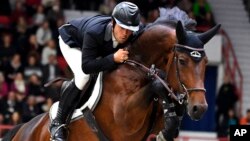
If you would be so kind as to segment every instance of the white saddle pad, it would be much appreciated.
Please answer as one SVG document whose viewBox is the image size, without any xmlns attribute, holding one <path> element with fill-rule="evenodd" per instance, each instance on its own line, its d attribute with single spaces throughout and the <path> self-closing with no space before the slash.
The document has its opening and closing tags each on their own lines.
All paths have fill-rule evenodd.
<svg viewBox="0 0 250 141">
<path fill-rule="evenodd" d="M 94 110 L 100 99 L 102 92 L 103 80 L 102 82 L 103 78 L 103 72 L 100 72 L 98 75 L 98 77 L 95 84 L 94 88 L 90 97 L 88 101 L 80 108 L 75 110 L 72 116 L 71 120 L 74 120 L 79 118 L 83 116 L 82 110 L 87 107 L 91 110 L 94 111 Z M 51 120 L 55 119 L 57 112 L 59 104 L 59 102 L 55 102 L 51 107 L 49 113 L 50 117 L 50 121 Z"/>
</svg>

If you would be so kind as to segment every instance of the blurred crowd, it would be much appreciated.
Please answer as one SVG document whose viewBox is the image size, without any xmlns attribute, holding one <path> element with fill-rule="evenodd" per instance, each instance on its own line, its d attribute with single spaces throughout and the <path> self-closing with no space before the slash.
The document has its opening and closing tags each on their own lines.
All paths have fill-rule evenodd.
<svg viewBox="0 0 250 141">
<path fill-rule="evenodd" d="M 58 49 L 58 29 L 64 22 L 64 15 L 61 8 L 61 4 L 59 0 L 5 0 L 0 2 L 0 33 L 1 37 L 0 42 L 0 124 L 14 125 L 28 121 L 39 114 L 47 112 L 54 101 L 58 100 L 59 96 L 57 91 L 59 86 L 55 85 L 47 88 L 42 86 L 47 82 L 59 76 L 66 77 L 70 77 L 71 75 L 66 63 Z"/>
<path fill-rule="evenodd" d="M 58 28 L 65 23 L 65 18 L 63 10 L 68 9 L 86 11 L 84 10 L 97 11 L 102 14 L 110 15 L 115 5 L 121 1 L 117 0 L 33 0 L 1 0 L 0 3 L 0 74 L 0 124 L 7 124 L 14 125 L 28 121 L 39 114 L 47 112 L 54 101 L 58 100 L 59 96 L 58 91 L 58 85 L 52 86 L 47 88 L 42 86 L 47 82 L 59 76 L 69 78 L 73 76 L 62 56 L 58 46 Z M 197 30 L 206 30 L 215 24 L 210 5 L 204 0 L 129 0 L 139 6 L 142 16 L 142 23 L 146 24 L 154 21 L 159 15 L 158 7 L 172 7 L 177 6 L 188 13 L 188 15 L 197 21 Z"/>
<path fill-rule="evenodd" d="M 243 116 L 238 109 L 239 109 L 238 104 L 240 98 L 234 83 L 233 83 L 232 79 L 229 74 L 225 74 L 223 83 L 220 87 L 216 98 L 216 118 L 215 116 L 216 122 L 216 126 L 217 136 L 221 138 L 229 136 L 230 128 L 231 125 L 250 125 L 250 109 L 247 109 L 245 114 Z"/>
</svg>

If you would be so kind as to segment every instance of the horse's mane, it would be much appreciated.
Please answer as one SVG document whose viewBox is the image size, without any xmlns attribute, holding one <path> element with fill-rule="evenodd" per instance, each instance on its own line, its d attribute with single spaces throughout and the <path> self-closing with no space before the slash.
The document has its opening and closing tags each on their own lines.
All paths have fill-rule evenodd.
<svg viewBox="0 0 250 141">
<path fill-rule="evenodd" d="M 186 12 L 185 12 L 177 7 L 172 7 L 174 8 L 159 8 L 160 16 L 152 23 L 147 26 L 148 27 L 152 26 L 157 24 L 168 25 L 174 28 L 177 26 L 178 21 L 181 21 L 183 25 L 186 30 L 195 30 L 196 24 L 197 24 L 196 21 L 190 18 L 189 17 Z"/>
</svg>

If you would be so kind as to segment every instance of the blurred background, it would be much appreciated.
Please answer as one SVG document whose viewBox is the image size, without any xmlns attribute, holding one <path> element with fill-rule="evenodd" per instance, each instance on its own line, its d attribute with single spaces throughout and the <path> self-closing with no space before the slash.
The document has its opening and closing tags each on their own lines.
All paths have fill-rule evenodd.
<svg viewBox="0 0 250 141">
<path fill-rule="evenodd" d="M 0 3 L 0 106 L 0 138 L 15 125 L 28 121 L 39 114 L 48 111 L 53 102 L 58 100 L 58 90 L 57 85 L 47 88 L 43 87 L 44 83 L 59 76 L 71 78 L 72 74 L 61 54 L 58 45 L 58 29 L 61 25 L 74 18 L 93 16 L 99 14 L 103 14 L 110 15 L 113 9 L 121 0 L 14 0 L 1 0 Z M 205 46 L 209 61 L 206 72 L 205 82 L 207 91 L 206 96 L 209 106 L 208 110 L 204 116 L 200 121 L 192 121 L 189 117 L 185 116 L 182 123 L 180 137 L 176 140 L 185 141 L 207 141 L 227 141 L 229 133 L 229 126 L 240 124 L 245 125 L 250 123 L 250 54 L 250 0 L 128 0 L 138 5 L 141 12 L 142 18 L 141 23 L 146 24 L 154 21 L 159 15 L 158 7 L 165 7 L 171 8 L 176 6 L 185 11 L 189 16 L 197 21 L 197 27 L 196 32 L 203 32 L 218 24 L 223 24 L 220 32 L 211 40 Z"/>
</svg>

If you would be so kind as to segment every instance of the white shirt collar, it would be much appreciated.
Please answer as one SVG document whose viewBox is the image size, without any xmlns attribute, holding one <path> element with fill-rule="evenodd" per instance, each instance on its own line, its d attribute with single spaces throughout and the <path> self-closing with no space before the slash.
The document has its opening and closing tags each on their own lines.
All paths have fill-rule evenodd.
<svg viewBox="0 0 250 141">
<path fill-rule="evenodd" d="M 112 38 L 113 44 L 113 48 L 116 48 L 118 44 L 118 42 L 115 38 L 112 30 Z"/>
</svg>

